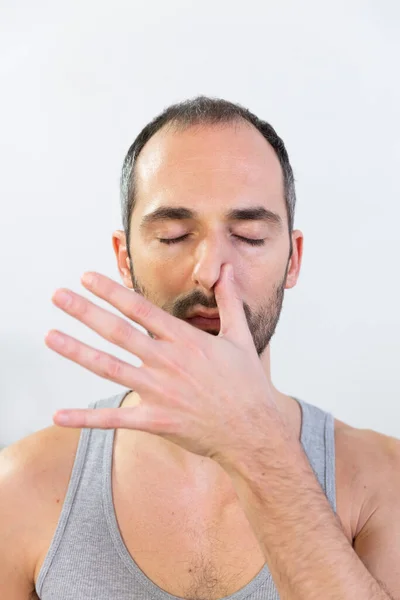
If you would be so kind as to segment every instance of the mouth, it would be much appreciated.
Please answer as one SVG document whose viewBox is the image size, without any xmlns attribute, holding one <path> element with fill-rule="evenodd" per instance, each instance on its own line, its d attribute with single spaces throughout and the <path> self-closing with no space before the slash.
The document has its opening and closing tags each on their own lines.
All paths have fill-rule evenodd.
<svg viewBox="0 0 400 600">
<path fill-rule="evenodd" d="M 208 330 L 219 331 L 220 329 L 220 318 L 218 317 L 213 318 L 207 317 L 196 316 L 191 318 L 186 319 L 187 322 L 199 328 Z"/>
</svg>

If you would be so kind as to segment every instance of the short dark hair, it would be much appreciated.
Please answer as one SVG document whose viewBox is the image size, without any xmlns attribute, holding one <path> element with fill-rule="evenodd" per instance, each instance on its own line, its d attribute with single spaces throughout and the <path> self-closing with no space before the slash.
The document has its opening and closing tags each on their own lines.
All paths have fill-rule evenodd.
<svg viewBox="0 0 400 600">
<path fill-rule="evenodd" d="M 124 159 L 120 183 L 121 195 L 122 220 L 127 242 L 127 248 L 129 254 L 130 236 L 130 221 L 135 202 L 135 174 L 134 169 L 136 161 L 143 147 L 152 136 L 163 127 L 167 125 L 175 126 L 181 130 L 187 129 L 192 126 L 214 124 L 224 124 L 247 121 L 256 127 L 273 148 L 281 164 L 283 175 L 284 192 L 287 214 L 290 239 L 293 230 L 296 199 L 294 177 L 293 172 L 283 140 L 277 134 L 273 127 L 267 122 L 260 119 L 243 106 L 218 98 L 207 97 L 202 95 L 170 106 L 146 125 L 138 135 L 130 147 Z"/>
</svg>

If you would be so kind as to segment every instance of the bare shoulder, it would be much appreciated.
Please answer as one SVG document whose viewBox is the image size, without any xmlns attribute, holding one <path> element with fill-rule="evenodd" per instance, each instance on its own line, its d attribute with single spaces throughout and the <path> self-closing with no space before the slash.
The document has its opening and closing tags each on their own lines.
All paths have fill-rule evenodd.
<svg viewBox="0 0 400 600">
<path fill-rule="evenodd" d="M 0 546 L 0 552 L 11 555 L 25 577 L 34 583 L 38 562 L 47 551 L 56 527 L 68 487 L 78 445 L 81 429 L 64 428 L 51 426 L 23 438 L 0 452 L 0 513 L 6 521 L 8 535 Z"/>
<path fill-rule="evenodd" d="M 372 430 L 355 428 L 335 418 L 336 475 L 337 512 L 340 516 L 351 541 L 355 539 L 379 504 L 384 500 L 383 495 L 391 495 L 391 486 L 389 482 L 393 480 L 393 474 L 398 478 L 400 463 L 400 440 Z"/>
</svg>

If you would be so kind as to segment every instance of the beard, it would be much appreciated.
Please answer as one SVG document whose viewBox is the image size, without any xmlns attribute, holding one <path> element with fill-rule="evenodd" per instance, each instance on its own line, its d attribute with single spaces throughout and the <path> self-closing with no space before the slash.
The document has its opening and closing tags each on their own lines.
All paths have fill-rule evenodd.
<svg viewBox="0 0 400 600">
<path fill-rule="evenodd" d="M 248 326 L 258 355 L 260 358 L 269 344 L 275 332 L 281 314 L 284 296 L 285 285 L 290 261 L 289 258 L 283 278 L 276 284 L 274 284 L 272 291 L 268 299 L 263 303 L 262 307 L 254 311 L 249 306 L 246 302 L 242 302 Z M 199 290 L 195 290 L 189 295 L 167 303 L 161 306 L 162 309 L 176 317 L 184 320 L 190 309 L 196 306 L 202 306 L 206 308 L 219 308 L 214 296 L 209 299 Z M 152 299 L 150 294 L 135 276 L 132 264 L 132 260 L 130 260 L 130 271 L 134 291 L 140 294 L 150 301 L 157 305 Z M 218 331 L 209 331 L 210 335 L 219 335 Z M 152 332 L 147 331 L 148 335 L 155 340 L 155 337 Z"/>
</svg>

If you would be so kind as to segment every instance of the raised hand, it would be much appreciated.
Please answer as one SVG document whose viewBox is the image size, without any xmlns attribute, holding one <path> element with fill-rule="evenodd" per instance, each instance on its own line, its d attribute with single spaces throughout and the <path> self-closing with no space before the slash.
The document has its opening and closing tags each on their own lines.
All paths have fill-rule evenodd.
<svg viewBox="0 0 400 600">
<path fill-rule="evenodd" d="M 220 319 L 220 334 L 213 336 L 168 313 L 137 293 L 98 273 L 86 273 L 81 280 L 86 289 L 116 308 L 131 321 L 136 322 L 154 335 L 154 339 L 141 332 L 128 321 L 102 308 L 70 290 L 57 290 L 53 297 L 54 304 L 95 331 L 103 337 L 138 357 L 142 362 L 141 367 L 136 367 L 113 356 L 95 349 L 63 333 L 52 330 L 45 336 L 48 347 L 96 374 L 136 391 L 142 402 L 134 407 L 107 409 L 76 409 L 57 411 L 53 419 L 56 425 L 73 427 L 137 429 L 161 436 L 194 453 L 218 460 L 227 460 L 244 451 L 257 432 L 267 435 L 266 423 L 278 416 L 269 386 L 249 330 L 242 302 L 236 291 L 231 265 L 224 265 L 221 276 L 215 287 L 215 293 Z"/>
</svg>

